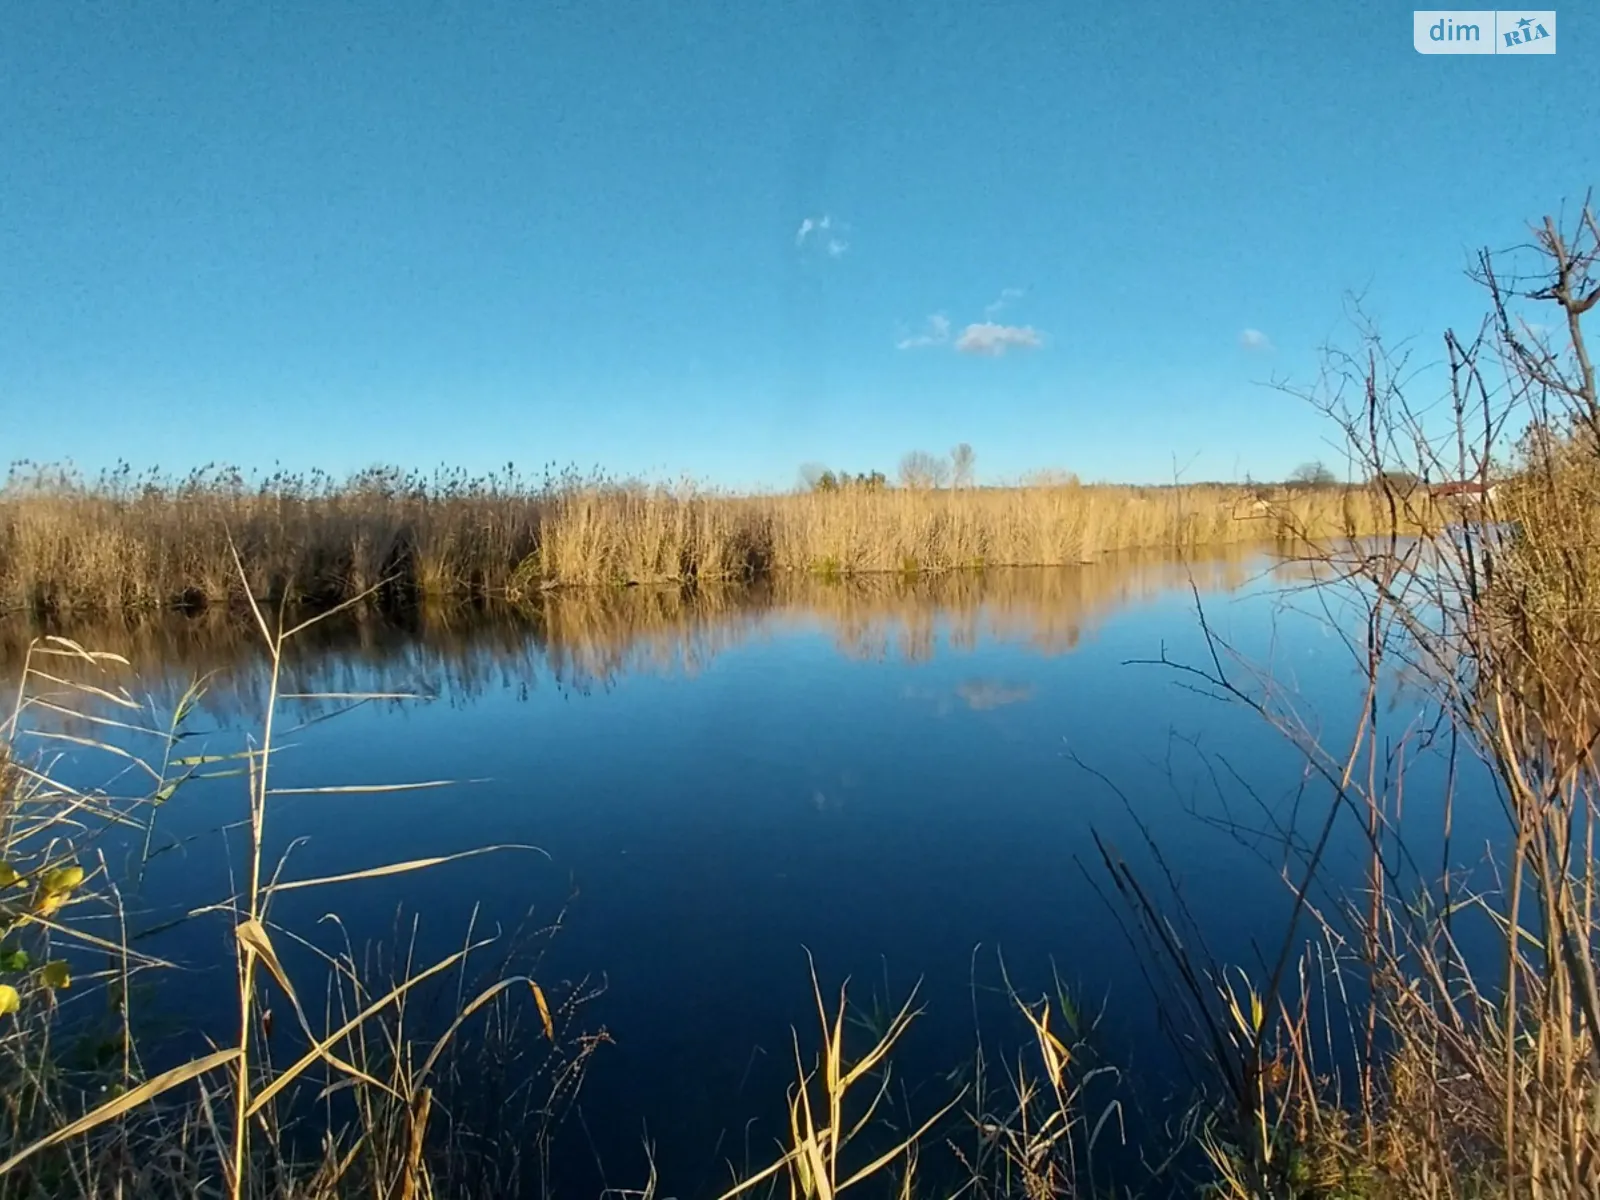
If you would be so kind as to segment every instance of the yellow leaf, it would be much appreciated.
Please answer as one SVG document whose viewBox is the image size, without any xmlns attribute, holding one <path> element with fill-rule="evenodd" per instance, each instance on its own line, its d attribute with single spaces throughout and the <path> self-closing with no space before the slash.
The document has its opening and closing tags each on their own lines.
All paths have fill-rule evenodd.
<svg viewBox="0 0 1600 1200">
<path fill-rule="evenodd" d="M 9 863 L 0 861 L 0 888 L 12 886 L 18 881 L 19 875 L 15 868 Z"/>
<path fill-rule="evenodd" d="M 73 865 L 53 869 L 45 873 L 39 883 L 34 896 L 34 908 L 37 913 L 48 916 L 59 910 L 70 897 L 71 893 L 84 881 L 85 873 L 81 867 Z"/>
<path fill-rule="evenodd" d="M 41 970 L 40 977 L 43 985 L 52 989 L 65 989 L 70 987 L 71 981 L 70 969 L 66 961 L 56 960 L 45 963 Z"/>
<path fill-rule="evenodd" d="M 55 893 L 69 893 L 75 889 L 83 882 L 85 875 L 83 868 L 75 865 L 53 869 L 45 874 L 40 885 L 43 891 Z"/>
<path fill-rule="evenodd" d="M 20 1007 L 20 997 L 15 987 L 8 984 L 0 984 L 0 1016 L 17 1011 Z"/>
</svg>

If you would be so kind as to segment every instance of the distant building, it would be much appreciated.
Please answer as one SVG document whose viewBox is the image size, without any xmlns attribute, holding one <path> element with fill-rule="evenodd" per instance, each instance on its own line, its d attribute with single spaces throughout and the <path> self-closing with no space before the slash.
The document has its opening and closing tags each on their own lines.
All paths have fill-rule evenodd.
<svg viewBox="0 0 1600 1200">
<path fill-rule="evenodd" d="M 1452 481 L 1430 486 L 1430 495 L 1436 499 L 1447 499 L 1462 503 L 1482 503 L 1486 501 L 1492 502 L 1498 498 L 1499 485 L 1480 481 Z"/>
</svg>

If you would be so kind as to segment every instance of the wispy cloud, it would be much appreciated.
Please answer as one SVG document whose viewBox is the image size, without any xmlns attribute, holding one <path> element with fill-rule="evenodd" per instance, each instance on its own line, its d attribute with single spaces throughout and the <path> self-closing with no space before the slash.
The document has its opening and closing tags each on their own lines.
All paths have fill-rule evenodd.
<svg viewBox="0 0 1600 1200">
<path fill-rule="evenodd" d="M 997 299 L 985 307 L 985 318 L 991 320 L 999 314 L 1005 308 L 1023 297 L 1024 293 L 1022 289 L 1014 287 L 1008 287 L 1003 289 Z"/>
<path fill-rule="evenodd" d="M 848 251 L 849 243 L 843 235 L 844 227 L 834 221 L 831 215 L 825 214 L 819 217 L 807 217 L 802 220 L 795 235 L 795 246 L 803 250 L 808 246 L 814 246 L 828 257 L 838 259 Z"/>
<path fill-rule="evenodd" d="M 819 218 L 806 217 L 802 220 L 795 237 L 795 246 L 803 246 L 813 233 L 824 232 L 831 227 L 831 216 L 825 215 Z"/>
<path fill-rule="evenodd" d="M 955 341 L 954 346 L 959 353 L 996 357 L 1002 356 L 1014 349 L 1038 349 L 1042 344 L 1042 335 L 1031 326 L 1004 325 L 992 322 L 970 323 Z"/>
<path fill-rule="evenodd" d="M 1273 345 L 1268 335 L 1259 329 L 1251 328 L 1246 328 L 1239 334 L 1239 344 L 1247 350 L 1267 352 L 1273 350 Z"/>
<path fill-rule="evenodd" d="M 951 326 L 948 318 L 942 314 L 934 314 L 927 318 L 925 332 L 905 337 L 895 343 L 898 349 L 905 350 L 947 344 L 950 339 Z"/>
</svg>

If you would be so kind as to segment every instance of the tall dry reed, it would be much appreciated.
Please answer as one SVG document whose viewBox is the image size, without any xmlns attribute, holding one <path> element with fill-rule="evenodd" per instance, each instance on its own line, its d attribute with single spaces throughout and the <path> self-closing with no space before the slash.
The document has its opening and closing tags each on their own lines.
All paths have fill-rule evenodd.
<svg viewBox="0 0 1600 1200">
<path fill-rule="evenodd" d="M 1581 322 L 1600 296 L 1600 220 L 1587 208 L 1569 231 L 1547 218 L 1509 274 L 1485 251 L 1475 268 L 1492 308 L 1475 335 L 1444 335 L 1445 401 L 1414 399 L 1415 377 L 1369 327 L 1361 353 L 1335 359 L 1314 401 L 1337 422 L 1392 515 L 1392 529 L 1358 555 L 1330 545 L 1312 551 L 1360 613 L 1349 646 L 1366 689 L 1350 744 L 1328 745 L 1272 678 L 1253 674 L 1207 626 L 1208 660 L 1174 667 L 1199 687 L 1254 709 L 1299 748 L 1325 806 L 1310 827 L 1258 831 L 1279 841 L 1296 920 L 1259 966 L 1242 971 L 1209 961 L 1196 938 L 1109 849 L 1105 860 L 1164 976 L 1170 1007 L 1189 1013 L 1193 1049 L 1222 1095 L 1203 1134 L 1220 1193 L 1231 1200 L 1339 1196 L 1397 1199 L 1579 1200 L 1600 1194 L 1600 858 L 1600 540 L 1600 397 Z M 1358 887 L 1332 887 L 1325 854 L 1342 828 L 1363 839 L 1367 866 Z M 1501 481 L 1485 495 L 1442 509 L 1402 482 L 1415 477 Z M 1487 845 L 1458 847 L 1455 831 L 1468 798 L 1494 807 Z M 1443 781 L 1418 795 L 1416 763 L 1440 759 Z M 1545 332 L 1512 315 L 1527 302 L 1549 305 Z M 1397 671 L 1409 680 L 1404 705 L 1388 704 Z M 1419 829 L 1418 805 L 1438 826 Z"/>
<path fill-rule="evenodd" d="M 127 660 L 56 636 L 33 640 L 21 664 L 10 715 L 0 726 L 0 1197 L 213 1196 L 324 1200 L 351 1195 L 417 1200 L 440 1195 L 515 1195 L 543 1177 L 551 1134 L 574 1097 L 589 1055 L 602 1039 L 577 1034 L 573 1022 L 587 994 L 581 985 L 549 992 L 526 971 L 493 968 L 482 983 L 476 966 L 497 940 L 469 929 L 458 949 L 431 962 L 417 961 L 414 944 L 400 944 L 394 966 L 378 970 L 345 939 L 331 944 L 280 924 L 274 909 L 279 895 L 425 871 L 506 846 L 368 866 L 330 877 L 297 877 L 287 859 L 264 856 L 270 819 L 286 790 L 271 783 L 286 646 L 307 626 L 285 629 L 254 608 L 268 667 L 260 741 L 233 755 L 184 754 L 185 722 L 201 699 L 198 684 L 185 692 L 165 729 L 122 686 Z M 237 777 L 247 796 L 243 828 L 242 868 L 234 893 L 188 911 L 184 921 L 222 921 L 236 967 L 233 1024 L 198 1030 L 208 1051 L 168 1064 L 154 1062 L 140 1037 L 145 978 L 174 964 L 135 949 L 125 904 L 151 860 L 160 811 L 193 779 Z M 61 783 L 45 769 L 50 760 L 18 752 L 28 739 L 109 752 L 141 786 L 125 796 Z M 442 1020 L 420 1020 L 416 1010 L 429 992 L 456 997 Z M 132 875 L 119 869 L 108 842 L 144 844 Z M 70 1049 L 87 1033 L 110 1053 L 75 1063 Z M 91 1024 L 68 1020 L 62 1000 L 82 996 Z M 51 714 L 79 721 L 89 734 L 61 732 Z M 404 792 L 425 783 L 336 790 Z M 497 1088 L 501 1103 L 482 1104 L 484 1089 Z"/>
<path fill-rule="evenodd" d="M 1477 266 L 1493 310 L 1476 337 L 1444 337 L 1452 426 L 1439 426 L 1437 401 L 1408 398 L 1416 378 L 1370 331 L 1361 353 L 1333 361 L 1332 391 L 1313 393 L 1374 479 L 1388 529 L 1366 546 L 1311 541 L 1305 557 L 1358 620 L 1342 630 L 1364 688 L 1351 741 L 1331 744 L 1277 678 L 1255 669 L 1198 613 L 1208 651 L 1198 662 L 1154 661 L 1198 690 L 1255 712 L 1301 751 L 1306 779 L 1286 813 L 1250 792 L 1259 820 L 1228 819 L 1239 836 L 1269 848 L 1290 900 L 1290 921 L 1245 964 L 1218 962 L 1185 899 L 1185 885 L 1134 797 L 1122 798 L 1156 867 L 1145 873 L 1095 835 L 1113 914 L 1144 959 L 1154 999 L 1204 1094 L 1178 1128 L 1191 1153 L 1156 1161 L 1159 1192 L 1234 1200 L 1591 1200 L 1600 1193 L 1600 539 L 1600 396 L 1581 321 L 1600 301 L 1600 220 L 1587 208 L 1568 232 L 1549 219 L 1533 231 L 1538 263 L 1505 278 L 1486 252 Z M 970 1174 L 960 1194 L 1045 1200 L 1098 1194 L 1075 1152 L 1095 1145 L 1071 1071 L 1076 1047 L 1049 1032 L 1045 1005 L 1026 1009 L 1045 1071 L 1016 1072 L 1018 1103 L 997 1120 L 980 1106 L 965 1115 L 982 1136 L 976 1154 L 945 1138 Z M 1408 480 L 1501 479 L 1483 498 L 1440 506 Z M 1454 844 L 1467 799 L 1494 807 L 1486 846 Z M 1333 845 L 1360 847 L 1363 877 L 1351 884 L 1329 866 Z M 794 1142 L 777 1169 L 808 1160 L 837 1124 Z M 1544 334 L 1510 315 L 1528 300 L 1554 307 Z M 1422 795 L 1416 764 L 1433 756 L 1445 768 Z M 923 1163 L 928 1144 L 895 1145 L 895 1164 Z M 812 1172 L 789 1194 L 828 1196 Z M 909 1169 L 886 1181 L 913 1195 Z M 1406 676 L 1403 703 L 1392 703 L 1397 673 Z M 1235 768 L 1220 757 L 1208 760 L 1220 777 Z"/>
<path fill-rule="evenodd" d="M 865 489 L 744 497 L 694 489 L 610 483 L 597 477 L 549 476 L 535 486 L 509 470 L 477 480 L 447 472 L 429 478 L 376 469 L 347 479 L 279 474 L 250 482 L 235 468 L 205 468 L 180 481 L 120 470 L 90 482 L 67 470 L 16 466 L 0 495 L 0 610 L 58 613 L 243 603 L 243 591 L 260 600 L 332 605 L 369 589 L 391 602 L 483 595 L 528 596 L 550 587 L 734 580 L 791 572 L 842 576 L 886 572 L 938 572 L 985 566 L 1077 564 L 1123 550 L 1189 551 L 1220 546 L 1373 533 L 1382 523 L 1368 489 L 1250 489 L 1219 486 L 1149 488 L 1064 485 L 1011 489 Z M 235 572 L 230 545 L 237 546 L 244 573 Z"/>
</svg>

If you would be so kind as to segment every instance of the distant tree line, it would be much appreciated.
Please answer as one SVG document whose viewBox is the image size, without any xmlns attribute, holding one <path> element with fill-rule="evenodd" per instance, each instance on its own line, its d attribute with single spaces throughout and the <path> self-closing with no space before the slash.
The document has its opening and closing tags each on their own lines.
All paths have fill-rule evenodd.
<svg viewBox="0 0 1600 1200">
<path fill-rule="evenodd" d="M 970 444 L 962 442 L 944 456 L 923 450 L 909 451 L 898 462 L 895 479 L 898 486 L 913 490 L 975 487 L 975 452 Z M 874 470 L 853 474 L 848 471 L 837 471 L 818 464 L 807 464 L 800 473 L 808 490 L 830 492 L 852 489 L 879 491 L 891 486 L 884 471 Z M 1244 486 L 1256 489 L 1282 487 L 1299 490 L 1327 490 L 1346 486 L 1329 466 L 1318 459 L 1301 463 L 1279 484 L 1265 483 L 1246 477 Z M 1080 485 L 1076 473 L 1060 470 L 1042 470 L 1029 473 L 1020 480 L 1023 487 L 1056 487 Z M 1385 471 L 1384 480 L 1399 493 L 1407 493 L 1421 481 L 1416 474 L 1402 470 Z M 1209 486 L 1229 486 L 1225 481 L 1217 481 Z"/>
<path fill-rule="evenodd" d="M 1319 460 L 1300 465 L 1292 472 L 1286 483 L 1292 487 L 1327 489 L 1344 486 L 1332 471 Z M 1373 485 L 1384 485 L 1401 495 L 1408 494 L 1423 482 L 1419 475 L 1408 469 L 1390 468 L 1382 471 L 1370 480 Z"/>
<path fill-rule="evenodd" d="M 835 492 L 848 489 L 856 489 L 879 492 L 888 486 L 888 481 L 883 472 L 874 470 L 853 475 L 847 471 L 836 472 L 825 467 L 805 472 L 807 485 L 812 490 L 822 492 Z"/>
<path fill-rule="evenodd" d="M 951 486 L 958 488 L 972 487 L 975 481 L 975 452 L 970 444 L 963 442 L 954 447 L 946 457 L 915 449 L 903 456 L 898 465 L 897 476 L 899 485 L 909 489 L 927 489 Z M 852 488 L 877 491 L 889 486 L 888 478 L 882 471 L 874 470 L 854 475 L 847 471 L 835 471 L 817 464 L 808 464 L 800 471 L 806 487 L 815 491 L 837 491 Z"/>
</svg>

